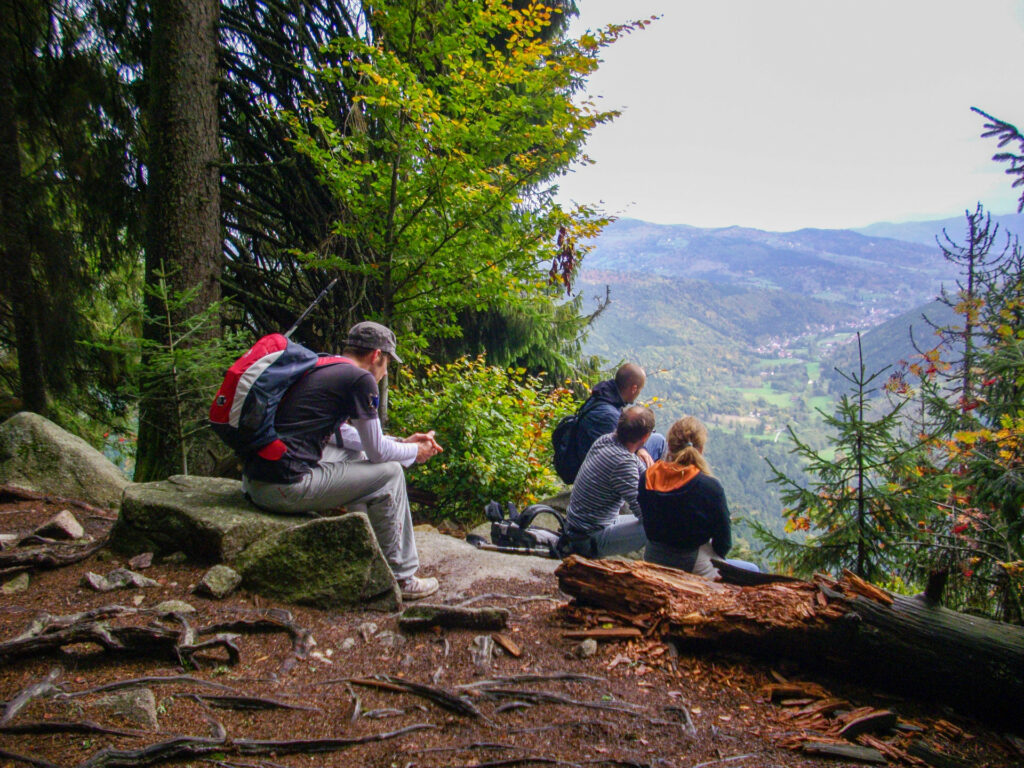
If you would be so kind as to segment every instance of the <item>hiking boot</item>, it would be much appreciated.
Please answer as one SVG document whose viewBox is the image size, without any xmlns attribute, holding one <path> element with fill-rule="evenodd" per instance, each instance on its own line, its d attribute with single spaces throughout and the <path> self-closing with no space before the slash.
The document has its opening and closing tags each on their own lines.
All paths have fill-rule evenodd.
<svg viewBox="0 0 1024 768">
<path fill-rule="evenodd" d="M 402 599 L 408 601 L 421 599 L 434 594 L 439 588 L 439 583 L 436 578 L 430 577 L 421 579 L 414 576 L 411 576 L 399 582 Z"/>
</svg>

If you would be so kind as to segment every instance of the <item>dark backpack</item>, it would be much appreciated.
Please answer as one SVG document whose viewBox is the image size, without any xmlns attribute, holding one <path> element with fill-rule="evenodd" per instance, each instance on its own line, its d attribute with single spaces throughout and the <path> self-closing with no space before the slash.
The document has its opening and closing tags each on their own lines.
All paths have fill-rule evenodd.
<svg viewBox="0 0 1024 768">
<path fill-rule="evenodd" d="M 518 512 L 514 503 L 507 502 L 507 518 L 505 509 L 498 501 L 491 501 L 485 508 L 485 515 L 491 522 L 491 543 L 497 546 L 524 550 L 531 554 L 540 554 L 544 549 L 551 558 L 562 558 L 565 544 L 565 521 L 563 516 L 552 507 L 542 504 L 533 504 Z M 558 531 L 533 525 L 534 518 L 543 512 L 554 517 L 558 525 Z"/>
<path fill-rule="evenodd" d="M 574 414 L 566 416 L 557 424 L 552 433 L 552 443 L 554 455 L 554 467 L 559 477 L 567 484 L 572 484 L 575 480 L 586 454 L 580 455 L 577 436 L 581 420 L 585 413 L 597 406 L 598 401 L 591 395 Z"/>
<path fill-rule="evenodd" d="M 244 460 L 254 453 L 267 460 L 274 461 L 281 459 L 287 449 L 273 425 L 279 403 L 289 388 L 310 371 L 321 366 L 342 363 L 352 364 L 352 360 L 342 357 L 320 355 L 276 332 L 261 338 L 229 368 L 211 406 L 209 416 L 210 425 L 220 438 Z"/>
</svg>

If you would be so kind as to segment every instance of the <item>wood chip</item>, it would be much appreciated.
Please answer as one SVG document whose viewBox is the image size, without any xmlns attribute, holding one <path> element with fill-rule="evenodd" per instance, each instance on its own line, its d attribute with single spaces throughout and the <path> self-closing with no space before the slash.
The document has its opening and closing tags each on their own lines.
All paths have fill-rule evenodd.
<svg viewBox="0 0 1024 768">
<path fill-rule="evenodd" d="M 862 734 L 871 733 L 885 733 L 891 731 L 897 722 L 897 716 L 894 712 L 887 710 L 874 710 L 867 713 L 845 720 L 845 724 L 839 731 L 840 735 L 852 741 Z"/>
<path fill-rule="evenodd" d="M 894 598 L 886 592 L 878 587 L 866 581 L 847 569 L 844 569 L 841 584 L 845 590 L 887 605 L 892 605 L 894 602 Z"/>
<path fill-rule="evenodd" d="M 492 635 L 493 640 L 503 649 L 512 656 L 518 658 L 522 655 L 522 648 L 510 638 L 503 634 L 497 633 Z"/>
</svg>

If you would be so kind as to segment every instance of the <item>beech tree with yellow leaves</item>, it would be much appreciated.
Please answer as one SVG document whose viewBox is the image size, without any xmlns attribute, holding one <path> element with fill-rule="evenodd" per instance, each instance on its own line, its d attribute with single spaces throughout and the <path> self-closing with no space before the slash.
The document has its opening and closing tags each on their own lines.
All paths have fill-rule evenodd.
<svg viewBox="0 0 1024 768">
<path fill-rule="evenodd" d="M 301 112 L 286 115 L 297 149 L 312 162 L 338 208 L 331 235 L 346 246 L 308 255 L 308 264 L 342 274 L 352 295 L 353 313 L 392 325 L 410 350 L 426 351 L 432 339 L 459 336 L 461 315 L 500 306 L 531 312 L 533 307 L 550 307 L 569 284 L 584 249 L 578 243 L 595 235 L 608 220 L 587 206 L 565 207 L 555 200 L 556 179 L 574 163 L 587 162 L 582 148 L 591 130 L 617 115 L 576 96 L 587 75 L 596 70 L 602 49 L 623 35 L 646 25 L 646 21 L 606 28 L 574 40 L 550 39 L 548 32 L 561 13 L 548 2 L 510 4 L 501 0 L 455 0 L 427 3 L 388 0 L 374 5 L 363 36 L 342 38 L 331 44 L 334 64 L 316 69 L 314 77 L 340 85 L 354 104 L 341 125 L 327 103 L 306 101 Z"/>
</svg>

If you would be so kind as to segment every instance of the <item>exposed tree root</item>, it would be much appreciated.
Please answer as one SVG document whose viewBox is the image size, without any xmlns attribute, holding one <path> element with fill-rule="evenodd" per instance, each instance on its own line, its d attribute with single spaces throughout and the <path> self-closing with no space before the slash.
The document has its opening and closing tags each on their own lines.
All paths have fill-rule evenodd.
<svg viewBox="0 0 1024 768">
<path fill-rule="evenodd" d="M 223 631 L 245 633 L 287 632 L 292 637 L 292 653 L 282 665 L 282 672 L 289 672 L 298 661 L 308 658 L 310 652 L 315 645 L 311 632 L 294 621 L 291 612 L 281 609 L 268 609 L 230 621 L 218 622 L 204 627 L 199 630 L 200 635 Z"/>
<path fill-rule="evenodd" d="M 316 707 L 291 704 L 268 698 L 240 695 L 210 695 L 194 693 L 190 694 L 179 694 L 179 696 L 195 698 L 213 707 L 220 708 L 242 710 L 262 710 L 279 709 L 309 711 L 322 711 Z"/>
<path fill-rule="evenodd" d="M 229 739 L 223 731 L 213 738 L 181 736 L 133 750 L 113 749 L 102 749 L 80 764 L 76 768 L 138 768 L 170 760 L 185 758 L 201 758 L 215 753 L 249 755 L 289 754 L 302 753 L 311 754 L 338 751 L 354 746 L 396 738 L 417 731 L 436 727 L 430 724 L 419 723 L 394 731 L 360 737 L 346 737 L 317 739 L 273 740 Z M 53 766 L 48 763 L 37 763 L 48 768 Z"/>
<path fill-rule="evenodd" d="M 31 548 L 13 548 L 0 552 L 0 576 L 26 571 L 51 569 L 58 568 L 85 560 L 99 550 L 106 546 L 109 537 L 105 536 L 84 546 L 59 542 Z"/>
<path fill-rule="evenodd" d="M 607 679 L 602 677 L 579 673 L 554 673 L 550 674 L 533 674 L 506 676 L 501 676 L 491 679 L 482 680 L 456 686 L 456 689 L 469 689 L 493 687 L 499 687 L 503 685 L 555 681 L 572 681 L 608 683 Z"/>
<path fill-rule="evenodd" d="M 6 705 L 0 718 L 0 726 L 8 724 L 22 708 L 36 698 L 54 695 L 61 692 L 60 688 L 53 684 L 62 673 L 63 669 L 54 666 L 43 681 L 34 684 L 27 687 L 14 696 Z"/>
<path fill-rule="evenodd" d="M 43 494 L 9 485 L 0 485 L 0 503 L 15 501 L 41 501 L 58 505 L 67 505 L 75 507 L 96 516 L 112 521 L 117 520 L 111 510 L 97 507 L 80 500 Z"/>
<path fill-rule="evenodd" d="M 145 731 L 110 728 L 93 721 L 63 721 L 47 720 L 38 722 L 34 721 L 0 726 L 0 733 L 21 734 L 81 733 L 90 733 L 106 735 L 129 736 L 137 737 L 147 735 Z"/>
<path fill-rule="evenodd" d="M 60 768 L 60 766 L 45 760 L 28 756 L 13 752 L 0 748 L 0 758 L 13 761 L 23 763 L 40 768 Z"/>
<path fill-rule="evenodd" d="M 165 684 L 175 684 L 188 683 L 212 688 L 229 692 L 233 694 L 239 693 L 234 689 L 221 683 L 205 680 L 188 675 L 175 675 L 171 676 L 147 676 L 110 683 L 83 690 L 62 694 L 68 698 L 75 698 L 98 693 L 142 686 Z"/>
<path fill-rule="evenodd" d="M 113 605 L 82 613 L 56 617 L 45 614 L 32 622 L 28 630 L 12 640 L 0 643 L 0 659 L 8 660 L 58 651 L 69 645 L 80 643 L 94 643 L 107 651 L 147 656 L 157 656 L 174 659 L 183 664 L 191 664 L 196 652 L 219 647 L 228 653 L 228 663 L 238 663 L 239 651 L 235 643 L 237 635 L 221 634 L 205 641 L 195 642 L 195 633 L 182 616 L 175 615 L 184 628 L 178 631 L 156 624 L 145 626 L 113 626 L 107 619 L 119 616 L 139 614 L 139 610 Z"/>
<path fill-rule="evenodd" d="M 372 678 L 347 678 L 340 680 L 324 682 L 345 682 L 355 685 L 409 693 L 416 695 L 429 700 L 443 708 L 461 715 L 479 718 L 484 717 L 479 709 L 466 698 L 461 696 L 457 696 L 443 689 L 429 686 L 386 675 L 379 675 Z"/>
</svg>

